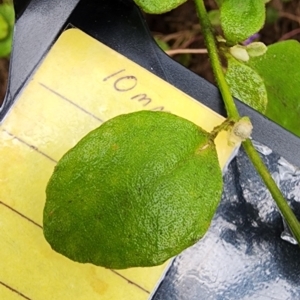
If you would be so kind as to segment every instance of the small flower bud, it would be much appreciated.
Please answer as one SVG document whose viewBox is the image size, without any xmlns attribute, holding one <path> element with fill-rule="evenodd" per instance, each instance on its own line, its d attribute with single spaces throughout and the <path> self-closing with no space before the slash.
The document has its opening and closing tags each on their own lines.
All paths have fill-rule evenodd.
<svg viewBox="0 0 300 300">
<path fill-rule="evenodd" d="M 229 51 L 232 56 L 238 60 L 245 62 L 247 62 L 249 59 L 249 55 L 247 51 L 244 46 L 238 45 L 232 46 L 234 47 L 229 48 Z"/>
<path fill-rule="evenodd" d="M 253 127 L 249 117 L 242 117 L 239 121 L 235 123 L 231 129 L 231 130 L 228 131 L 228 141 L 229 145 L 235 146 L 239 144 L 243 141 L 250 137 L 252 132 Z"/>
</svg>

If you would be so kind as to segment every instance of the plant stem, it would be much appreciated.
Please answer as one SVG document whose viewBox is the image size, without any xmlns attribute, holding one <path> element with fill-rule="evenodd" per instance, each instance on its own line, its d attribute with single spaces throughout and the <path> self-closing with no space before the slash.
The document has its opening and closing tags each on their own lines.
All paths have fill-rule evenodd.
<svg viewBox="0 0 300 300">
<path fill-rule="evenodd" d="M 210 139 L 213 140 L 215 139 L 220 132 L 221 131 L 223 130 L 226 131 L 230 130 L 234 125 L 235 123 L 232 119 L 228 118 L 226 120 L 219 125 L 215 127 L 214 128 L 210 133 Z"/>
<path fill-rule="evenodd" d="M 247 140 L 243 142 L 243 146 L 248 156 L 270 192 L 278 207 L 282 215 L 287 222 L 289 227 L 297 241 L 300 246 L 300 224 L 293 212 L 289 206 L 277 185 L 257 152 L 252 143 L 248 138 Z"/>
<path fill-rule="evenodd" d="M 240 118 L 240 117 L 224 75 L 217 48 L 214 35 L 203 0 L 194 0 L 199 19 L 211 62 L 212 67 L 216 80 L 224 101 L 228 117 L 236 121 Z M 300 224 L 293 212 L 290 208 L 286 200 L 277 186 L 253 145 L 251 140 L 247 139 L 243 144 L 245 150 L 251 161 L 272 195 L 280 211 L 287 223 L 298 243 L 300 246 Z"/>
<path fill-rule="evenodd" d="M 196 8 L 201 27 L 211 62 L 212 67 L 216 80 L 224 101 L 227 113 L 229 118 L 231 118 L 236 122 L 240 117 L 229 88 L 228 87 L 223 71 L 222 66 L 220 62 L 218 51 L 215 40 L 210 21 L 207 14 L 204 4 L 202 0 L 195 0 Z"/>
<path fill-rule="evenodd" d="M 207 54 L 207 49 L 192 49 L 186 48 L 184 49 L 177 49 L 165 50 L 165 54 L 166 53 L 170 56 L 176 55 L 179 54 Z"/>
</svg>

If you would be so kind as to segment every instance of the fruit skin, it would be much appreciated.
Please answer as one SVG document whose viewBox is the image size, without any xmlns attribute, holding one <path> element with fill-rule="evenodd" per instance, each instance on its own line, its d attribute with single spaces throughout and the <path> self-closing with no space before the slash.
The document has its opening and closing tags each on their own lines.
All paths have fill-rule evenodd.
<svg viewBox="0 0 300 300">
<path fill-rule="evenodd" d="M 166 112 L 141 111 L 116 117 L 108 121 L 84 137 L 75 147 L 68 151 L 58 163 L 46 189 L 47 199 L 44 211 L 43 227 L 45 237 L 53 249 L 75 261 L 118 269 L 141 266 L 151 266 L 158 265 L 195 243 L 205 234 L 221 198 L 222 186 L 222 176 L 214 144 L 208 139 L 210 135 L 191 122 Z"/>
</svg>

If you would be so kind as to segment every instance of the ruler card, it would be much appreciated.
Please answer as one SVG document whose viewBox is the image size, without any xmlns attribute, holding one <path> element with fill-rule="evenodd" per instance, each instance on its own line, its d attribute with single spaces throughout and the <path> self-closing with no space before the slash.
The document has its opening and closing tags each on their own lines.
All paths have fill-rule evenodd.
<svg viewBox="0 0 300 300">
<path fill-rule="evenodd" d="M 84 300 L 104 299 L 115 300 L 149 299 L 164 276 L 170 262 L 157 267 L 147 268 L 135 268 L 124 270 L 111 270 L 87 264 L 76 263 L 53 251 L 43 237 L 42 226 L 42 216 L 45 199 L 45 189 L 48 181 L 58 160 L 85 135 L 109 119 L 120 114 L 141 110 L 168 111 L 190 120 L 209 131 L 222 122 L 224 118 L 128 59 L 92 38 L 78 29 L 72 28 L 63 32 L 20 94 L 0 126 L 0 299 L 11 300 L 65 300 L 69 299 Z M 227 145 L 225 131 L 216 138 L 220 166 L 224 166 L 234 150 Z"/>
</svg>

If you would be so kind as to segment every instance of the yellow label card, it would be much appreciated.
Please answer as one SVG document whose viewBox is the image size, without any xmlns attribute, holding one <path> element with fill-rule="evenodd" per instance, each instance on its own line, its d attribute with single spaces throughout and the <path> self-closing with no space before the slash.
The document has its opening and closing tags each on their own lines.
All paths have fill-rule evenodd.
<svg viewBox="0 0 300 300">
<path fill-rule="evenodd" d="M 146 70 L 77 29 L 69 29 L 61 35 L 41 65 L 35 73 L 0 126 L 0 245 L 0 299 L 11 300 L 19 299 L 44 300 L 85 300 L 102 299 L 117 300 L 148 299 L 167 269 L 168 262 L 161 266 L 150 268 L 134 268 L 120 271 L 110 270 L 88 264 L 76 263 L 53 251 L 44 239 L 42 229 L 42 214 L 45 201 L 45 189 L 54 167 L 63 154 L 77 143 L 82 137 L 105 121 L 120 114 L 141 110 L 162 110 L 171 112 L 190 120 L 209 131 L 225 119 Z M 220 164 L 224 165 L 234 150 L 227 145 L 226 133 L 221 133 L 216 141 Z"/>
</svg>

